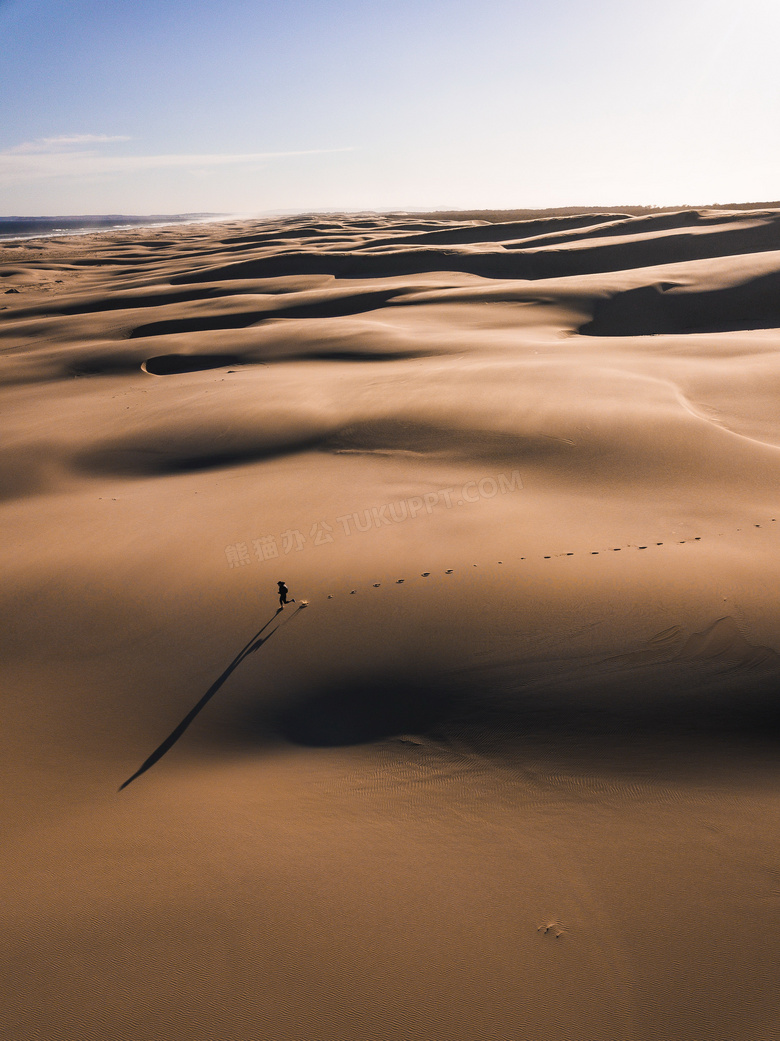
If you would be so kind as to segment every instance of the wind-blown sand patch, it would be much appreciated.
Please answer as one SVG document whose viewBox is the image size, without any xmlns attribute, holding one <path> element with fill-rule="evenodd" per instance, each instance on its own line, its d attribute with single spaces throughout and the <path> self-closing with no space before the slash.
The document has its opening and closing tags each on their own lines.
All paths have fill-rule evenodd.
<svg viewBox="0 0 780 1041">
<path fill-rule="evenodd" d="M 503 1038 L 734 1041 L 777 1036 L 780 1008 L 770 969 L 780 957 L 776 837 L 780 675 L 780 421 L 780 211 L 685 211 L 634 218 L 617 212 L 495 223 L 375 216 L 304 217 L 103 234 L 0 249 L 0 347 L 4 706 L 4 1038 L 359 1040 Z M 296 603 L 279 610 L 277 581 L 285 580 Z"/>
</svg>

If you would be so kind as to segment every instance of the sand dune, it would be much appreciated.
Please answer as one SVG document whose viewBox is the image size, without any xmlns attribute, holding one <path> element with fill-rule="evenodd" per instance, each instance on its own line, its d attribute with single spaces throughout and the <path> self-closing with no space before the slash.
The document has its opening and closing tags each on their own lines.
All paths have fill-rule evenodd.
<svg viewBox="0 0 780 1041">
<path fill-rule="evenodd" d="M 776 820 L 780 668 L 779 568 L 780 210 L 700 210 L 638 216 L 609 212 L 496 222 L 393 215 L 317 215 L 4 243 L 0 251 L 0 510 L 3 522 L 4 799 L 4 1038 L 199 1039 L 472 1041 L 476 1038 L 739 1041 L 780 1037 L 780 1008 L 771 970 L 779 956 Z M 280 578 L 297 602 L 278 611 Z"/>
</svg>

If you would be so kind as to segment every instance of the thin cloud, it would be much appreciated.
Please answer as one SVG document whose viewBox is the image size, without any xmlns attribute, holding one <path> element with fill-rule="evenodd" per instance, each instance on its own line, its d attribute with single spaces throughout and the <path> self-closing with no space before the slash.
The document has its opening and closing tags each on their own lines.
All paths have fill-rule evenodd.
<svg viewBox="0 0 780 1041">
<path fill-rule="evenodd" d="M 56 151 L 21 151 L 22 145 L 0 153 L 0 183 L 8 184 L 36 179 L 91 177 L 110 174 L 134 173 L 148 170 L 168 168 L 200 168 L 244 164 L 262 164 L 272 160 L 294 157 L 301 157 L 353 151 L 351 147 L 345 148 L 249 153 L 165 154 L 161 155 L 115 156 L 104 155 L 94 150 Z M 128 140 L 124 138 L 99 138 L 99 140 Z M 74 138 L 69 136 L 68 143 L 74 142 Z M 90 135 L 90 142 L 98 139 Z"/>
<path fill-rule="evenodd" d="M 65 148 L 94 144 L 129 141 L 130 137 L 123 135 L 74 134 L 40 138 L 14 146 L 0 153 L 0 155 L 34 154 L 43 153 L 56 153 Z"/>
</svg>

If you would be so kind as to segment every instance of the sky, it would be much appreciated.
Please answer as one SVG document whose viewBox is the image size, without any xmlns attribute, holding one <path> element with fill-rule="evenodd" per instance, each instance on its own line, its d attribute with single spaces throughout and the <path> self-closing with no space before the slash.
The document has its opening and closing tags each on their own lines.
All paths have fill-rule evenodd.
<svg viewBox="0 0 780 1041">
<path fill-rule="evenodd" d="M 780 199 L 780 0 L 217 0 L 0 0 L 0 215 L 229 213 L 260 214 L 283 212 L 704 204 Z"/>
</svg>

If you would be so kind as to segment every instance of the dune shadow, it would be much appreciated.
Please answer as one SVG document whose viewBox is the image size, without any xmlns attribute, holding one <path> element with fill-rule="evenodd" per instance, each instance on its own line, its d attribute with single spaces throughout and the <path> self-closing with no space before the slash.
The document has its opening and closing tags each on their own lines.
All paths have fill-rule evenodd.
<svg viewBox="0 0 780 1041">
<path fill-rule="evenodd" d="M 780 327 L 780 272 L 771 272 L 734 286 L 713 290 L 695 291 L 670 283 L 655 284 L 624 291 L 597 302 L 592 320 L 580 327 L 580 334 L 598 336 L 640 336 L 672 334 L 711 333 Z"/>
<path fill-rule="evenodd" d="M 198 715 L 221 688 L 231 675 L 248 656 L 258 650 L 283 625 L 282 608 L 278 608 L 274 614 L 243 647 L 224 671 L 175 728 L 132 775 L 119 786 L 119 791 L 123 790 L 153 766 L 175 745 Z M 265 636 L 261 635 L 275 622 L 278 622 Z M 298 607 L 288 618 L 297 615 L 302 608 Z"/>
<path fill-rule="evenodd" d="M 147 359 L 141 366 L 142 371 L 155 376 L 176 375 L 199 372 L 222 367 L 262 365 L 295 361 L 376 362 L 381 362 L 426 357 L 432 352 L 423 349 L 391 350 L 363 350 L 359 349 L 325 350 L 312 346 L 311 348 L 287 353 L 280 356 L 268 356 L 261 359 L 251 355 L 219 354 L 168 354 Z M 102 368 L 87 371 L 82 364 L 78 374 L 109 371 L 108 367 L 101 362 Z M 123 370 L 132 371 L 137 368 L 137 362 L 122 366 Z M 120 364 L 114 364 L 111 371 L 118 369 Z"/>
<path fill-rule="evenodd" d="M 419 737 L 413 744 L 449 746 L 466 759 L 521 765 L 533 761 L 566 763 L 591 773 L 603 769 L 631 773 L 637 761 L 656 762 L 666 773 L 707 765 L 711 757 L 733 756 L 734 765 L 748 763 L 752 754 L 775 753 L 780 735 L 780 664 L 770 649 L 739 645 L 720 622 L 709 630 L 668 646 L 653 646 L 610 658 L 529 658 L 452 670 L 415 672 L 413 665 L 335 673 L 272 700 L 247 687 L 216 715 L 207 737 L 217 747 L 254 755 L 281 742 L 305 748 L 330 749 L 373 745 Z"/>
<path fill-rule="evenodd" d="M 750 643 L 733 618 L 727 616 L 690 635 L 675 626 L 643 646 L 609 658 L 522 660 L 501 665 L 478 666 L 450 674 L 415 675 L 406 670 L 354 676 L 324 685 L 277 710 L 273 722 L 277 733 L 291 742 L 309 746 L 357 744 L 407 734 L 435 734 L 440 738 L 527 748 L 548 740 L 561 750 L 577 745 L 592 748 L 627 743 L 637 747 L 648 741 L 675 739 L 693 745 L 716 737 L 755 743 L 775 742 L 780 735 L 780 655 L 771 648 Z"/>
<path fill-rule="evenodd" d="M 202 289 L 176 290 L 142 293 L 134 291 L 129 293 L 120 291 L 107 296 L 83 296 L 74 303 L 66 303 L 59 300 L 39 304 L 34 307 L 21 309 L 16 312 L 17 318 L 35 318 L 47 316 L 79 316 L 119 310 L 133 310 L 139 308 L 159 307 L 208 299 L 233 294 L 222 289 L 206 288 Z"/>
<path fill-rule="evenodd" d="M 130 444 L 117 441 L 83 453 L 75 458 L 74 463 L 84 472 L 97 475 L 120 475 L 131 477 L 180 474 L 249 464 L 283 457 L 306 451 L 318 450 L 323 444 L 323 436 L 303 434 L 285 441 L 249 443 L 237 443 L 234 448 L 220 450 L 214 442 L 208 443 L 204 437 L 189 445 L 183 437 L 177 444 L 172 438 L 160 445 L 150 440 Z"/>
<path fill-rule="evenodd" d="M 733 742 L 734 750 L 776 746 L 780 731 L 776 670 L 758 669 L 758 674 L 746 675 L 713 663 L 661 663 L 648 667 L 619 663 L 548 663 L 540 676 L 513 670 L 511 677 L 480 671 L 476 674 L 443 674 L 411 679 L 407 673 L 383 671 L 333 678 L 271 707 L 254 697 L 235 703 L 219 717 L 210 736 L 219 745 L 255 752 L 279 740 L 305 748 L 333 748 L 375 744 L 412 735 L 516 764 L 541 753 L 563 761 L 573 756 L 596 769 L 599 762 L 630 763 L 632 751 L 641 754 L 652 748 L 664 748 L 683 762 L 688 754 L 703 752 L 714 742 Z"/>
<path fill-rule="evenodd" d="M 186 355 L 168 354 L 147 359 L 142 366 L 142 370 L 153 375 L 164 375 L 181 374 L 243 364 L 244 360 L 241 356 L 233 354 L 190 354 Z"/>
<path fill-rule="evenodd" d="M 406 248 L 410 245 L 460 245 L 497 242 L 503 243 L 521 241 L 543 234 L 550 234 L 569 229 L 591 228 L 606 222 L 610 224 L 628 219 L 625 213 L 598 213 L 594 212 L 568 217 L 556 217 L 474 225 L 462 224 L 458 226 L 423 230 L 415 234 L 397 235 L 369 240 L 366 247 L 397 246 Z"/>
<path fill-rule="evenodd" d="M 430 272 L 456 272 L 494 279 L 540 279 L 581 275 L 777 250 L 776 218 L 765 217 L 750 223 L 723 217 L 722 224 L 702 229 L 688 227 L 699 219 L 686 216 L 675 221 L 669 218 L 673 226 L 664 236 L 652 237 L 641 224 L 636 230 L 645 233 L 631 237 L 632 221 L 625 221 L 625 240 L 610 241 L 602 238 L 596 243 L 561 249 L 562 243 L 548 242 L 548 248 L 532 248 L 516 238 L 529 232 L 518 225 L 501 229 L 504 235 L 514 236 L 514 244 L 508 243 L 509 251 L 484 228 L 457 231 L 450 243 L 451 231 L 444 229 L 444 239 L 432 242 L 428 237 L 419 246 L 402 237 L 366 243 L 358 249 L 278 252 L 175 276 L 170 281 L 173 286 L 238 279 L 255 279 L 299 275 L 330 275 L 338 279 L 408 276 Z M 473 250 L 462 241 L 464 236 L 496 243 L 497 249 Z M 133 335 L 148 335 L 187 330 L 159 325 L 137 329 Z M 217 318 L 198 318 L 197 321 L 217 322 Z M 537 232 L 553 231 L 538 224 Z M 256 318 L 270 317 L 269 311 Z M 307 316 L 290 312 L 286 316 Z M 230 319 L 240 325 L 239 317 Z"/>
<path fill-rule="evenodd" d="M 125 352 L 104 352 L 99 354 L 93 354 L 80 357 L 63 367 L 63 375 L 67 377 L 80 377 L 118 375 L 124 375 L 136 372 L 138 368 L 138 359 Z"/>
<path fill-rule="evenodd" d="M 224 313 L 166 320 L 141 325 L 131 332 L 130 338 L 136 338 L 175 334 L 245 328 L 270 319 L 295 318 L 306 318 L 321 319 L 335 317 L 347 317 L 380 309 L 411 292 L 400 287 L 395 289 L 339 295 L 332 295 L 313 301 L 266 310 L 235 313 Z"/>
<path fill-rule="evenodd" d="M 752 644 L 745 638 L 733 617 L 720 618 L 703 630 L 686 636 L 677 626 L 660 634 L 643 647 L 604 659 L 543 659 L 475 669 L 469 683 L 481 682 L 484 696 L 466 699 L 458 724 L 460 730 L 498 739 L 506 745 L 551 740 L 560 748 L 577 744 L 592 748 L 623 742 L 638 746 L 649 740 L 679 740 L 691 747 L 713 738 L 736 739 L 744 743 L 775 743 L 780 735 L 780 656 L 771 648 Z"/>
<path fill-rule="evenodd" d="M 444 723 L 453 708 L 454 700 L 450 685 L 443 680 L 389 673 L 360 675 L 331 682 L 284 705 L 273 714 L 270 720 L 271 729 L 286 740 L 295 744 L 312 747 L 325 747 L 363 744 L 405 734 L 419 734 L 428 732 Z"/>
</svg>

